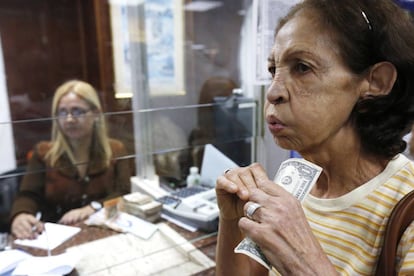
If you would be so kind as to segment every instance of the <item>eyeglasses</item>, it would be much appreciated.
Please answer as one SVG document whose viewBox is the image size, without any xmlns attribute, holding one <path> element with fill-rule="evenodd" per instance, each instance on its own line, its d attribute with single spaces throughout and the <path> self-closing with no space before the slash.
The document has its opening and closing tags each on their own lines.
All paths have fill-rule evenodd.
<svg viewBox="0 0 414 276">
<path fill-rule="evenodd" d="M 69 110 L 65 109 L 60 109 L 58 110 L 56 115 L 60 118 L 66 118 L 70 113 L 71 117 L 78 118 L 83 116 L 91 110 L 92 109 L 87 109 L 76 107 L 73 108 Z"/>
</svg>

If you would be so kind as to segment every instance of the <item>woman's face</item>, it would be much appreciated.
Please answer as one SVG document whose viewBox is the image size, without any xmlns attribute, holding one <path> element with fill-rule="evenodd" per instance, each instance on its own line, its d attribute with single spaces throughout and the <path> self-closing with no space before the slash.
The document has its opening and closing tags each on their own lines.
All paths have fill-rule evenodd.
<svg viewBox="0 0 414 276">
<path fill-rule="evenodd" d="M 347 138 L 349 133 L 355 133 L 349 121 L 350 114 L 360 94 L 359 81 L 343 63 L 338 53 L 338 48 L 327 32 L 323 30 L 302 12 L 286 23 L 277 34 L 269 61 L 269 69 L 273 78 L 266 95 L 266 102 L 264 108 L 265 117 L 268 127 L 274 138 L 275 142 L 283 148 L 296 150 L 302 153 L 314 150 L 321 150 L 330 145 L 336 146 Z"/>
<path fill-rule="evenodd" d="M 87 102 L 78 96 L 74 93 L 71 92 L 64 95 L 60 100 L 58 106 L 57 113 L 59 125 L 63 133 L 68 139 L 73 140 L 79 140 L 86 139 L 91 137 L 93 131 L 93 127 L 96 116 Z"/>
</svg>

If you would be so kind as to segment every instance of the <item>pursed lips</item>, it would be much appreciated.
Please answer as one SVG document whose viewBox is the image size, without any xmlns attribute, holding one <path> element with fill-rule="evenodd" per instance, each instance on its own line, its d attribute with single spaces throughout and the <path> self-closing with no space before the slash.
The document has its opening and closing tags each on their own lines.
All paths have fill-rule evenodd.
<svg viewBox="0 0 414 276">
<path fill-rule="evenodd" d="M 286 126 L 283 122 L 276 118 L 272 116 L 268 116 L 266 119 L 266 121 L 268 125 L 269 130 L 273 133 L 276 134 L 283 130 Z"/>
</svg>

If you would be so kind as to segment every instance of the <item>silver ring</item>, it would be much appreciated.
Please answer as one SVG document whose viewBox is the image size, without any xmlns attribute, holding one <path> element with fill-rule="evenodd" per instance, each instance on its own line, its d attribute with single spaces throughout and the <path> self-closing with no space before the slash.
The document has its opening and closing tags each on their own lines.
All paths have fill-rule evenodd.
<svg viewBox="0 0 414 276">
<path fill-rule="evenodd" d="M 256 203 L 252 202 L 254 203 L 249 204 L 246 211 L 246 215 L 249 219 L 253 220 L 253 218 L 252 217 L 256 210 L 260 208 L 261 207 L 263 207 L 260 204 Z"/>
<path fill-rule="evenodd" d="M 228 173 L 231 169 L 227 169 L 223 174 L 224 175 Z"/>
</svg>

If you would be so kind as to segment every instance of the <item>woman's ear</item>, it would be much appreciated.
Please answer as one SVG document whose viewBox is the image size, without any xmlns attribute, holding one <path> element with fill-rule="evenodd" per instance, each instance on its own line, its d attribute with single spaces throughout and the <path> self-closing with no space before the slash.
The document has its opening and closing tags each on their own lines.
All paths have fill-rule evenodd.
<svg viewBox="0 0 414 276">
<path fill-rule="evenodd" d="M 395 67 L 392 63 L 388 62 L 379 62 L 372 66 L 369 72 L 368 79 L 369 86 L 367 90 L 362 92 L 361 98 L 373 97 L 377 96 L 386 95 L 390 92 L 396 80 L 397 76 L 397 71 Z"/>
</svg>

